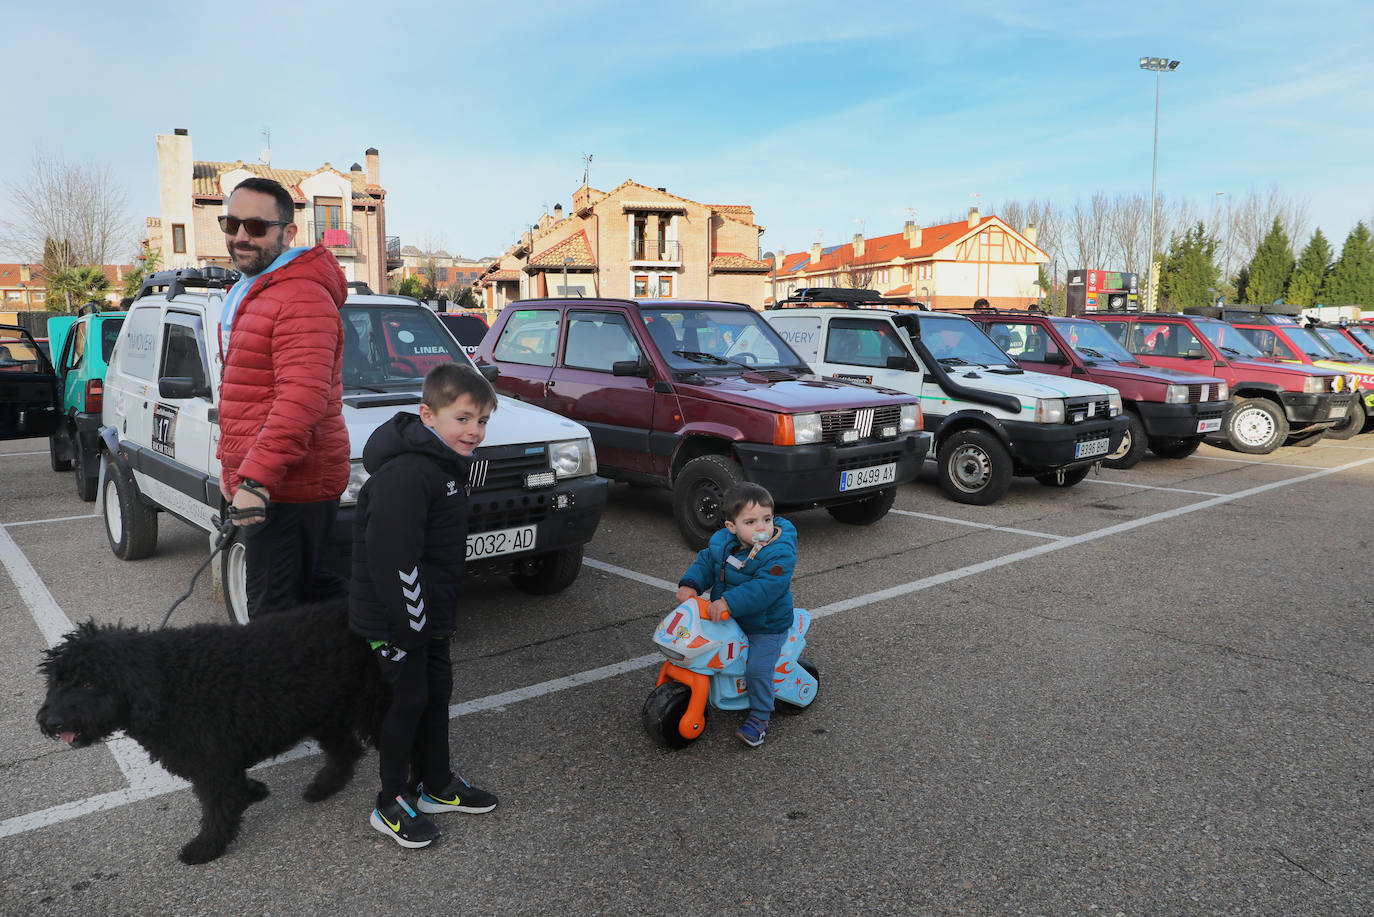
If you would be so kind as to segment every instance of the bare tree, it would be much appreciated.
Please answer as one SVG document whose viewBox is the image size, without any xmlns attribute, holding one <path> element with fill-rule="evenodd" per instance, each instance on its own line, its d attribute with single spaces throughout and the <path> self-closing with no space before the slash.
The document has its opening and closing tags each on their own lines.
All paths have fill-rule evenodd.
<svg viewBox="0 0 1374 917">
<path fill-rule="evenodd" d="M 838 284 L 854 289 L 871 289 L 876 270 L 872 264 L 863 264 L 858 262 L 857 256 L 851 254 L 839 267 L 836 278 Z"/>
<path fill-rule="evenodd" d="M 1265 194 L 1252 189 L 1239 200 L 1228 199 L 1224 208 L 1224 225 L 1217 226 L 1214 231 L 1223 240 L 1216 260 L 1225 277 L 1232 278 L 1244 264 L 1248 264 L 1276 218 L 1290 240 L 1305 240 L 1308 235 L 1307 203 L 1293 200 L 1273 186 Z"/>
<path fill-rule="evenodd" d="M 1126 272 L 1143 273 L 1147 259 L 1146 252 L 1148 245 L 1149 202 L 1142 194 L 1120 194 L 1110 203 L 1107 215 L 1108 228 L 1112 238 L 1110 262 L 1099 267 L 1117 267 Z"/>
<path fill-rule="evenodd" d="M 1111 239 L 1109 221 L 1110 204 L 1104 192 L 1096 192 L 1085 206 L 1082 202 L 1075 202 L 1073 211 L 1069 218 L 1068 237 L 1068 256 L 1076 259 L 1076 266 L 1087 268 L 1100 267 L 1104 258 L 1111 256 Z"/>
<path fill-rule="evenodd" d="M 132 237 L 126 193 L 113 182 L 108 167 L 64 161 L 38 150 L 34 155 L 31 171 L 23 180 L 7 184 L 6 188 L 10 202 L 6 219 L 0 220 L 0 246 L 15 256 L 34 262 L 44 261 L 45 253 L 58 259 L 50 268 L 64 271 L 83 265 L 104 265 L 109 256 L 127 247 Z"/>
</svg>

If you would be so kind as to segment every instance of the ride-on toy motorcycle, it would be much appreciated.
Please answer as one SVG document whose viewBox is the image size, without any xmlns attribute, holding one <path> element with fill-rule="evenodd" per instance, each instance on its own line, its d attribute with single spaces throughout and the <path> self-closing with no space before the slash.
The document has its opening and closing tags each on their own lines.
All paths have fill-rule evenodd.
<svg viewBox="0 0 1374 917">
<path fill-rule="evenodd" d="M 749 702 L 745 679 L 748 638 L 733 620 L 713 621 L 706 617 L 707 599 L 694 596 L 672 610 L 657 627 L 651 639 L 668 660 L 661 667 L 656 687 L 650 693 L 641 709 L 645 729 L 656 742 L 670 749 L 684 748 L 704 732 L 707 705 L 719 710 L 748 710 Z M 815 699 L 819 685 L 819 672 L 811 662 L 800 657 L 812 617 L 805 609 L 795 609 L 793 621 L 775 669 L 776 713 L 799 713 Z"/>
</svg>

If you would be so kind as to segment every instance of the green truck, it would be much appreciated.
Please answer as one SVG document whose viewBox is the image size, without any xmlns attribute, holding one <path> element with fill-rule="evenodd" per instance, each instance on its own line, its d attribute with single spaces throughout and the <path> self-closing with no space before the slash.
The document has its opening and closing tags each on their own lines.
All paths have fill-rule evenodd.
<svg viewBox="0 0 1374 917">
<path fill-rule="evenodd" d="M 109 360 L 126 314 L 122 312 L 100 312 L 90 303 L 75 315 L 55 317 L 48 320 L 48 336 L 57 378 L 57 396 L 61 417 L 55 430 L 49 436 L 50 460 L 53 471 L 68 471 L 75 465 L 76 490 L 81 499 L 90 502 L 96 499 L 98 488 L 100 441 L 99 433 L 103 402 L 104 380 Z"/>
</svg>

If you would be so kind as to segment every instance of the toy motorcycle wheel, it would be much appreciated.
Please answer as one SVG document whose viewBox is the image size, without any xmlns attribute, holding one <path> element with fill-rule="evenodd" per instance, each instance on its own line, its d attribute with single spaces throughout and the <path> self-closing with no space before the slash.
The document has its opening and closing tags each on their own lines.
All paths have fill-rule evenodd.
<svg viewBox="0 0 1374 917">
<path fill-rule="evenodd" d="M 695 740 L 683 737 L 679 730 L 679 723 L 687 710 L 691 691 L 686 685 L 675 681 L 667 681 L 650 692 L 642 707 L 642 721 L 646 731 L 657 744 L 670 749 L 682 749 Z"/>
<path fill-rule="evenodd" d="M 789 715 L 800 714 L 810 707 L 815 701 L 814 695 L 811 702 L 805 706 L 798 706 L 780 698 L 775 701 L 775 713 Z M 820 674 L 817 668 L 810 660 L 803 658 L 797 660 L 797 665 L 809 673 L 816 681 L 815 695 L 819 695 L 820 679 Z"/>
</svg>

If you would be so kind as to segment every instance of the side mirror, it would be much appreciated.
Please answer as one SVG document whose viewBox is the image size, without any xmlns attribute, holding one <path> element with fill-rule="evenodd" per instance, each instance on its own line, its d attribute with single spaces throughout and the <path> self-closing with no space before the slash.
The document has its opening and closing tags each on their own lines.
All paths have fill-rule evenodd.
<svg viewBox="0 0 1374 917">
<path fill-rule="evenodd" d="M 909 371 L 918 371 L 919 367 L 915 360 L 911 356 L 895 355 L 891 355 L 886 358 L 885 367 L 890 370 Z"/>
<path fill-rule="evenodd" d="M 1070 361 L 1062 352 L 1056 352 L 1051 354 L 1047 354 L 1042 362 L 1053 365 L 1069 365 Z"/>
<path fill-rule="evenodd" d="M 195 381 L 189 377 L 159 377 L 159 397 L 170 399 L 184 399 L 198 397 L 209 399 L 213 396 L 209 384 L 196 385 Z"/>
<path fill-rule="evenodd" d="M 499 367 L 495 365 L 484 364 L 476 366 L 483 377 L 490 383 L 494 383 L 500 374 Z"/>
<path fill-rule="evenodd" d="M 639 376 L 647 378 L 651 372 L 651 368 L 646 358 L 641 356 L 640 359 L 617 361 L 612 364 L 612 376 L 627 377 Z"/>
</svg>

